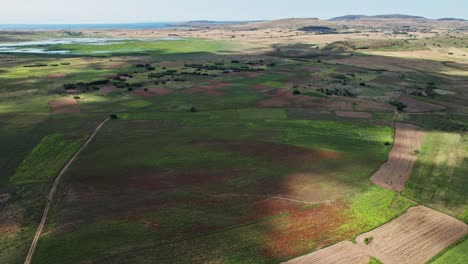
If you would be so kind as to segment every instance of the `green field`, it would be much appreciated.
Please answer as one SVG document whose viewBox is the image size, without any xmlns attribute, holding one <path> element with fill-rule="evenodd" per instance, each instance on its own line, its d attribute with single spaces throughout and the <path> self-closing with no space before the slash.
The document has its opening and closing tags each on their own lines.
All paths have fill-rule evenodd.
<svg viewBox="0 0 468 264">
<path fill-rule="evenodd" d="M 419 61 L 381 57 L 375 57 L 381 65 L 353 65 L 353 59 L 371 58 L 371 55 L 332 50 L 344 43 L 305 45 L 289 43 L 264 47 L 257 43 L 241 42 L 234 38 L 225 41 L 195 38 L 171 40 L 155 39 L 115 40 L 97 44 L 67 44 L 39 46 L 48 50 L 66 50 L 69 54 L 0 54 L 0 195 L 8 194 L 8 201 L 0 206 L 0 246 L 0 263 L 23 263 L 46 202 L 45 197 L 57 174 L 103 120 L 113 113 L 118 118 L 108 121 L 66 172 L 58 188 L 32 263 L 279 263 L 345 240 L 354 241 L 356 236 L 382 225 L 399 216 L 418 202 L 467 221 L 468 215 L 466 191 L 468 170 L 467 124 L 464 92 L 465 78 L 453 79 L 420 70 L 415 66 Z M 393 143 L 394 131 L 392 127 L 394 116 L 399 121 L 422 126 L 427 132 L 411 177 L 401 195 L 373 185 L 369 178 L 387 159 Z M 445 105 L 448 109 L 437 113 L 398 113 L 388 102 L 406 90 L 413 99 Z M 420 40 L 379 40 L 369 43 L 360 37 L 346 44 L 354 45 L 357 51 L 366 49 L 384 51 L 426 49 Z M 449 250 L 435 261 L 449 261 L 464 253 L 464 242 Z M 70 101 L 62 99 L 73 99 L 81 113 L 65 114 Z M 448 93 L 425 94 L 428 82 Z M 30 36 L 34 40 L 57 36 L 51 32 Z M 64 103 L 55 108 L 48 106 L 51 101 Z M 386 70 L 387 63 L 402 70 Z M 371 115 L 353 117 L 353 111 Z M 420 66 L 437 65 L 423 60 Z M 370 263 L 381 263 L 373 258 Z"/>
<path fill-rule="evenodd" d="M 467 190 L 468 183 L 466 177 L 468 170 L 468 141 L 465 134 L 442 132 L 427 132 L 423 144 L 421 151 L 410 178 L 403 193 L 405 195 L 421 202 L 442 210 L 447 211 L 467 222 L 468 220 L 468 209 L 466 205 L 468 201 Z"/>
<path fill-rule="evenodd" d="M 385 158 L 389 150 L 383 142 L 391 140 L 392 130 L 388 127 L 373 127 L 326 121 L 289 120 L 278 110 L 237 110 L 238 118 L 217 117 L 220 112 L 176 114 L 161 113 L 120 115 L 124 120 L 111 121 L 97 138 L 72 166 L 66 178 L 65 190 L 47 232 L 39 243 L 35 263 L 59 262 L 72 263 L 84 257 L 94 261 L 140 263 L 143 258 L 148 262 L 170 263 L 175 258 L 180 262 L 205 263 L 223 257 L 225 261 L 275 263 L 344 239 L 351 239 L 357 234 L 380 225 L 402 213 L 411 203 L 401 198 L 390 208 L 394 194 L 378 187 L 370 187 L 369 178 L 372 173 Z M 319 216 L 330 222 L 327 228 L 316 234 L 320 224 L 306 219 Z M 287 202 L 273 198 L 281 196 L 315 203 Z M 58 227 L 70 224 L 75 228 L 63 230 Z M 62 253 L 51 256 L 47 253 L 52 249 Z M 173 251 L 176 244 L 181 253 L 174 256 Z M 316 189 L 314 197 L 310 197 L 309 188 Z M 336 195 L 329 205 L 324 202 Z M 211 253 L 202 248 L 212 248 Z"/>
<path fill-rule="evenodd" d="M 440 255 L 432 261 L 429 263 L 440 264 L 451 263 L 455 264 L 459 264 L 466 263 L 468 260 L 466 253 L 468 249 L 468 241 L 465 236 L 460 242 L 455 245 L 451 246 L 448 250 L 444 251 L 442 255 Z"/>
</svg>

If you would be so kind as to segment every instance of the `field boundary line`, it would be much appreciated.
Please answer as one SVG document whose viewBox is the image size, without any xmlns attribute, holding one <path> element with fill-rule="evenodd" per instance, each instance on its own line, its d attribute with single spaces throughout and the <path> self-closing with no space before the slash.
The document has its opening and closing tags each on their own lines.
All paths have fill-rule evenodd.
<svg viewBox="0 0 468 264">
<path fill-rule="evenodd" d="M 101 122 L 88 139 L 65 165 L 57 176 L 54 181 L 47 197 L 46 205 L 44 209 L 42 217 L 34 237 L 31 244 L 30 248 L 25 260 L 24 264 L 30 264 L 38 241 L 41 234 L 47 218 L 50 207 L 58 185 L 61 179 L 70 166 L 76 159 L 78 156 L 84 149 L 95 137 L 97 133 L 110 118 L 106 118 L 102 123 Z"/>
</svg>

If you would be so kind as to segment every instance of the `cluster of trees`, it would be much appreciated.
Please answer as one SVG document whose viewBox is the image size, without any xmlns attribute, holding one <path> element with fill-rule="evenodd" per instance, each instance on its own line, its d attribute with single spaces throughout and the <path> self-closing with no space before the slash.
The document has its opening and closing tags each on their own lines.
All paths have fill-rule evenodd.
<svg viewBox="0 0 468 264">
<path fill-rule="evenodd" d="M 67 90 L 71 89 L 75 89 L 90 90 L 90 89 L 97 90 L 99 89 L 98 85 L 101 85 L 108 84 L 110 81 L 107 79 L 103 80 L 100 80 L 94 81 L 87 83 L 82 82 L 72 83 L 68 83 L 63 85 L 63 88 Z"/>
<path fill-rule="evenodd" d="M 315 90 L 317 91 L 324 94 L 331 96 L 332 95 L 349 97 L 355 96 L 349 90 L 345 89 L 341 89 L 335 88 L 331 89 L 325 88 L 327 89 L 321 88 Z"/>
<path fill-rule="evenodd" d="M 66 62 L 61 62 L 63 63 L 59 63 L 49 64 L 51 65 L 41 63 L 37 64 L 22 65 L 24 66 L 22 67 L 44 67 L 51 66 L 55 67 L 61 65 L 70 65 L 70 63 Z"/>
<path fill-rule="evenodd" d="M 237 72 L 244 71 L 253 72 L 264 71 L 264 69 L 245 66 L 235 67 L 227 67 L 223 66 L 225 64 L 223 63 L 215 63 L 215 65 L 192 64 L 185 64 L 184 67 L 191 68 L 196 68 L 198 72 L 199 71 L 204 70 L 213 70 L 227 72 L 234 71 L 232 72 Z"/>
<path fill-rule="evenodd" d="M 388 102 L 392 105 L 396 107 L 398 111 L 402 111 L 408 106 L 406 105 L 402 102 L 397 100 L 391 100 L 393 101 Z"/>
<path fill-rule="evenodd" d="M 153 70 L 157 69 L 150 64 L 137 64 L 136 67 L 139 68 L 145 68 L 149 71 L 155 71 Z"/>
</svg>

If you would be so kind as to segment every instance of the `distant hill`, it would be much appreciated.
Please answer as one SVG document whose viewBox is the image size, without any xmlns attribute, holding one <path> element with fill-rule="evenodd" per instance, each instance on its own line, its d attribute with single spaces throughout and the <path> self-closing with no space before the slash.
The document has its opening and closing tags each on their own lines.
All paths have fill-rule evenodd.
<svg viewBox="0 0 468 264">
<path fill-rule="evenodd" d="M 373 16 L 361 15 L 348 15 L 337 17 L 330 19 L 330 21 L 338 21 L 349 20 L 368 19 L 376 18 L 385 19 L 425 19 L 424 17 L 407 15 L 397 14 L 389 14 L 387 15 L 377 15 Z"/>
<path fill-rule="evenodd" d="M 436 20 L 440 21 L 466 21 L 468 20 L 457 18 L 441 18 Z"/>
</svg>

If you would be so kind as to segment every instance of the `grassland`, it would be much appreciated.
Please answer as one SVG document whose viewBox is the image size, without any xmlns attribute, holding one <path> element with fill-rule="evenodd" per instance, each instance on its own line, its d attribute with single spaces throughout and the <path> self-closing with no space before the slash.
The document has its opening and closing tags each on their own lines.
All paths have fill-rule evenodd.
<svg viewBox="0 0 468 264">
<path fill-rule="evenodd" d="M 466 153 L 468 152 L 468 146 L 466 138 L 466 134 L 462 133 L 433 131 L 426 134 L 419 157 L 415 164 L 412 175 L 407 183 L 403 194 L 441 210 L 449 212 L 467 222 L 468 212 L 466 207 L 467 201 L 466 176 L 468 172 L 468 161 Z"/>
<path fill-rule="evenodd" d="M 440 264 L 448 263 L 459 264 L 466 263 L 468 260 L 466 253 L 468 249 L 468 241 L 465 236 L 465 238 L 455 245 L 451 247 L 442 254 L 438 256 L 432 261 L 429 263 Z"/>
<path fill-rule="evenodd" d="M 53 134 L 45 137 L 42 140 L 22 162 L 16 170 L 14 175 L 10 179 L 14 185 L 20 185 L 52 181 L 62 167 L 78 149 L 83 140 L 65 140 L 63 134 Z"/>
<path fill-rule="evenodd" d="M 11 202 L 2 207 L 2 217 L 0 222 L 3 232 L 0 238 L 0 263 L 19 263 L 23 261 L 36 226 L 42 213 L 45 195 L 48 191 L 49 185 L 56 175 L 57 171 L 63 166 L 69 156 L 89 133 L 95 124 L 102 117 L 96 116 L 66 116 L 42 114 L 5 114 L 0 116 L 0 142 L 2 146 L 0 154 L 3 157 L 0 162 L 0 193 L 8 193 L 12 194 Z"/>
<path fill-rule="evenodd" d="M 353 240 L 355 236 L 384 224 L 414 205 L 405 196 L 466 220 L 466 137 L 465 80 L 462 75 L 448 77 L 439 73 L 457 65 L 445 65 L 439 61 L 422 61 L 394 55 L 378 56 L 370 55 L 363 49 L 336 52 L 290 42 L 263 50 L 250 49 L 260 44 L 242 43 L 229 36 L 229 41 L 189 38 L 173 40 L 143 40 L 111 42 L 100 45 L 71 44 L 48 46 L 48 50 L 70 50 L 70 54 L 43 55 L 19 54 L 3 55 L 0 68 L 0 192 L 12 196 L 0 213 L 8 216 L 7 221 L 0 217 L 0 230 L 9 230 L 0 236 L 0 263 L 21 263 L 43 209 L 45 194 L 58 171 L 100 121 L 113 112 L 119 117 L 105 125 L 90 145 L 79 156 L 65 176 L 32 263 L 278 263 L 344 240 Z M 392 121 L 396 111 L 387 103 L 402 93 L 418 100 L 444 105 L 448 109 L 440 113 L 397 114 L 399 121 L 417 124 L 429 130 L 412 175 L 402 196 L 372 185 L 369 178 L 386 159 L 393 142 Z M 432 49 L 418 40 L 382 40 L 366 43 L 360 35 L 353 43 L 370 52 L 405 52 Z M 64 98 L 77 100 L 81 114 L 52 114 L 47 102 Z M 337 117 L 337 111 L 370 113 L 369 118 Z M 446 92 L 426 95 L 428 82 Z M 461 245 L 445 253 L 456 255 Z"/>
<path fill-rule="evenodd" d="M 105 56 L 122 54 L 125 55 L 143 53 L 147 55 L 152 53 L 157 54 L 180 54 L 189 53 L 216 52 L 224 50 L 230 50 L 234 49 L 234 45 L 218 41 L 190 38 L 192 39 L 157 40 L 153 41 L 149 40 L 124 41 L 115 43 L 115 42 L 103 45 L 70 44 L 52 45 L 47 49 L 52 50 L 67 50 L 77 55 Z M 238 44 L 235 48 L 239 48 Z"/>
<path fill-rule="evenodd" d="M 138 263 L 142 261 L 168 263 L 173 261 L 203 263 L 222 258 L 226 261 L 272 263 L 290 258 L 354 235 L 382 224 L 403 212 L 411 203 L 401 198 L 391 207 L 394 193 L 377 187 L 369 187 L 369 176 L 385 158 L 389 148 L 383 144 L 391 138 L 392 130 L 388 127 L 372 127 L 326 121 L 287 120 L 284 112 L 277 109 L 246 109 L 228 113 L 238 118 L 227 118 L 228 114 L 224 112 L 124 114 L 119 121 L 112 121 L 72 167 L 67 177 L 66 190 L 45 236 L 39 242 L 35 263 L 51 262 L 72 263 L 84 257 L 101 262 L 119 262 Z M 321 222 L 311 221 L 321 216 L 328 224 L 323 228 Z M 53 258 L 47 254 L 52 248 L 58 252 Z M 61 228 L 69 223 L 75 227 L 70 230 Z M 173 253 L 174 247 L 180 248 L 176 257 Z M 89 240 L 98 234 L 99 239 Z M 282 200 L 281 197 L 298 201 Z M 332 193 L 340 194 L 334 199 Z"/>
</svg>

